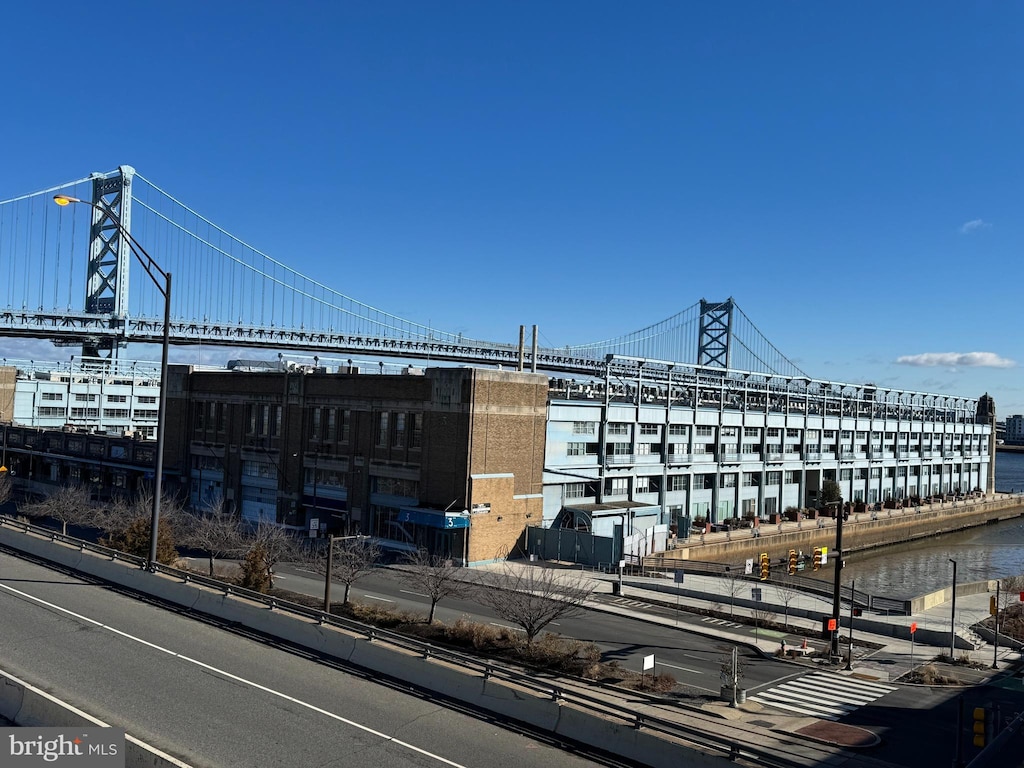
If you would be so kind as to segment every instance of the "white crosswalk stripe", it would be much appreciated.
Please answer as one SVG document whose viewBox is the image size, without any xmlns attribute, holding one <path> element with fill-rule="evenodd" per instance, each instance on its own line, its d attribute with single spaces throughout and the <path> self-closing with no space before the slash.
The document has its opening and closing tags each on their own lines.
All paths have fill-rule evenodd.
<svg viewBox="0 0 1024 768">
<path fill-rule="evenodd" d="M 759 692 L 747 699 L 770 707 L 822 719 L 835 720 L 897 689 L 895 686 L 838 675 L 812 673 Z"/>
<path fill-rule="evenodd" d="M 702 622 L 713 624 L 718 626 L 737 627 L 744 626 L 741 624 L 723 619 L 712 617 L 702 617 Z"/>
</svg>

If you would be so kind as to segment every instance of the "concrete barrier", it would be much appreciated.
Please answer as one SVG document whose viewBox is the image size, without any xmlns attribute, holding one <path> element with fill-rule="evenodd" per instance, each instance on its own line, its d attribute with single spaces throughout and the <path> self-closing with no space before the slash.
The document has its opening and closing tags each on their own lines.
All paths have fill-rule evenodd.
<svg viewBox="0 0 1024 768">
<path fill-rule="evenodd" d="M 19 726 L 32 727 L 109 727 L 109 725 L 0 669 L 0 715 Z M 126 734 L 125 745 L 125 768 L 190 768 L 189 765 Z"/>
</svg>

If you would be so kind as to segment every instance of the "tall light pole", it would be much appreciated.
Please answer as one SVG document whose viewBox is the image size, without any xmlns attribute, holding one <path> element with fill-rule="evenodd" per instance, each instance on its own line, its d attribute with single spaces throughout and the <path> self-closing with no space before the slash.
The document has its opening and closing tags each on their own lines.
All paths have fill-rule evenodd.
<svg viewBox="0 0 1024 768">
<path fill-rule="evenodd" d="M 832 617 L 835 628 L 831 638 L 830 649 L 831 656 L 836 659 L 839 655 L 840 615 L 841 605 L 841 574 L 843 563 L 842 536 L 843 532 L 843 513 L 845 508 L 844 499 L 840 497 L 837 508 L 836 521 L 835 562 L 834 569 L 833 608 Z"/>
<path fill-rule="evenodd" d="M 150 550 L 146 566 L 149 571 L 157 571 L 158 533 L 161 501 L 165 435 L 166 431 L 166 409 L 170 318 L 172 281 L 170 273 L 163 270 L 126 228 L 119 217 L 108 206 L 65 195 L 54 195 L 54 202 L 61 207 L 71 203 L 84 204 L 99 210 L 111 219 L 120 233 L 127 241 L 132 252 L 164 299 L 164 320 L 162 342 L 160 384 L 158 407 L 157 436 L 150 536 Z"/>
<path fill-rule="evenodd" d="M 953 565 L 952 580 L 951 622 L 950 653 L 950 662 L 955 661 L 955 616 L 957 573 L 957 560 L 950 558 L 949 561 Z"/>
</svg>

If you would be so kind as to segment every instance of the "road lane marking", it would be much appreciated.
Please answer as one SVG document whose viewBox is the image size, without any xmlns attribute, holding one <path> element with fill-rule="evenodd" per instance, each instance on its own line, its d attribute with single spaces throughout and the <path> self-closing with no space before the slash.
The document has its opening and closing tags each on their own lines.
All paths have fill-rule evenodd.
<svg viewBox="0 0 1024 768">
<path fill-rule="evenodd" d="M 367 594 L 362 595 L 367 598 L 385 602 L 394 603 L 395 601 L 390 599 L 373 595 Z"/>
<path fill-rule="evenodd" d="M 674 669 L 697 674 L 703 674 L 703 671 L 687 668 L 663 662 L 657 662 L 658 666 L 668 667 Z"/>
<path fill-rule="evenodd" d="M 158 651 L 222 676 L 227 679 L 240 683 L 297 705 L 397 745 L 454 768 L 468 768 L 463 765 L 455 762 L 362 724 L 248 679 L 238 676 L 219 668 L 168 649 L 93 619 L 4 584 L 0 584 L 1 588 L 46 607 Z"/>
<path fill-rule="evenodd" d="M 403 589 L 398 591 L 401 593 L 413 595 L 422 597 L 427 599 L 431 599 L 429 595 Z"/>
<path fill-rule="evenodd" d="M 490 624 L 497 627 L 510 630 L 520 632 L 525 631 L 518 627 L 515 627 L 495 622 L 491 622 Z"/>
</svg>

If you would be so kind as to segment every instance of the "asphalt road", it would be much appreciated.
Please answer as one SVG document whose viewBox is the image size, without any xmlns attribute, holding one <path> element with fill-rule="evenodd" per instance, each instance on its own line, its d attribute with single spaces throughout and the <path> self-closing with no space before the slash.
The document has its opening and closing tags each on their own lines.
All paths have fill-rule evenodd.
<svg viewBox="0 0 1024 768">
<path fill-rule="evenodd" d="M 752 640 L 754 629 L 748 626 L 735 628 L 736 641 L 697 634 L 684 630 L 702 622 L 693 614 L 680 613 L 678 626 L 665 626 L 625 616 L 584 609 L 579 615 L 563 618 L 548 626 L 547 631 L 594 643 L 601 649 L 603 661 L 618 661 L 622 667 L 641 671 L 644 656 L 654 654 L 658 671 L 672 674 L 680 684 L 704 694 L 717 696 L 720 689 L 720 667 L 724 654 L 729 654 L 734 646 L 748 637 Z M 391 608 L 410 611 L 426 616 L 429 610 L 429 599 L 415 591 L 415 587 L 402 580 L 400 571 L 382 569 L 353 584 L 350 599 L 364 603 L 376 602 Z M 744 646 L 740 646 L 745 665 L 744 682 L 749 690 L 793 675 L 793 668 L 758 655 Z M 449 598 L 439 603 L 435 617 L 449 624 L 462 616 L 493 625 L 515 628 L 488 608 L 470 599 Z M 323 577 L 286 565 L 276 567 L 275 586 L 296 592 L 323 597 Z M 344 588 L 336 583 L 332 588 L 332 601 L 341 601 Z M 667 616 L 676 617 L 672 609 L 656 608 Z"/>
<path fill-rule="evenodd" d="M 499 766 L 577 768 L 594 765 L 594 761 L 505 728 L 496 723 L 271 645 L 5 554 L 0 554 L 0 667 L 195 766 L 259 768 L 306 766 Z"/>
</svg>

